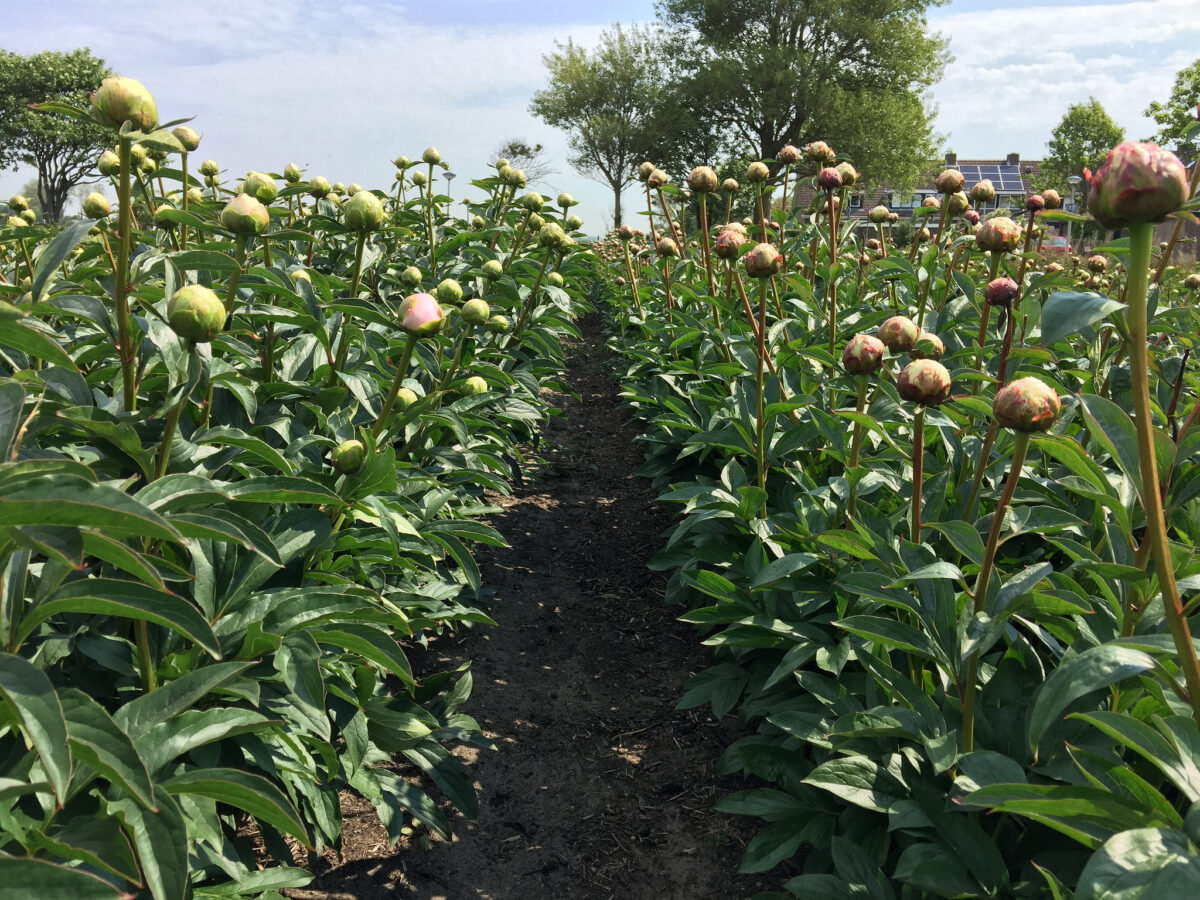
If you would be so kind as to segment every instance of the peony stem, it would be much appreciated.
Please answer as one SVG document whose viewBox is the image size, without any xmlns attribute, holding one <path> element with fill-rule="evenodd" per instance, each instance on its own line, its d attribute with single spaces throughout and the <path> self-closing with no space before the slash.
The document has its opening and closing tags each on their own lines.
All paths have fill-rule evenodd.
<svg viewBox="0 0 1200 900">
<path fill-rule="evenodd" d="M 923 472 L 925 406 L 919 406 L 916 411 L 913 424 L 912 491 L 910 515 L 910 541 L 915 544 L 921 544 L 921 515 Z"/>
<path fill-rule="evenodd" d="M 372 438 L 378 438 L 392 410 L 409 367 L 418 336 L 410 333 L 407 338 L 398 367 L 388 394 L 377 418 L 372 428 Z"/>
</svg>

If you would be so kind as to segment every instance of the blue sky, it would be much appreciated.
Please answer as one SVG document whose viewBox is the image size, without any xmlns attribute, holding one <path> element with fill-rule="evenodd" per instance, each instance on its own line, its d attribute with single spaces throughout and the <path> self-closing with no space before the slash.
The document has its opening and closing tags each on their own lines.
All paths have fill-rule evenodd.
<svg viewBox="0 0 1200 900">
<path fill-rule="evenodd" d="M 140 0 L 0 0 L 0 47 L 21 53 L 89 47 L 116 71 L 140 79 L 155 94 L 163 119 L 195 116 L 194 125 L 203 135 L 199 156 L 216 159 L 233 179 L 249 169 L 278 170 L 295 161 L 313 175 L 385 188 L 391 183 L 391 159 L 401 154 L 417 157 L 427 145 L 436 145 L 458 175 L 452 194 L 461 199 L 504 139 L 516 137 L 545 144 L 557 172 L 537 187 L 547 194 L 568 190 L 579 199 L 588 232 L 601 232 L 611 219 L 611 194 L 605 186 L 577 175 L 566 162 L 566 138 L 528 114 L 529 97 L 545 83 L 541 56 L 569 37 L 589 47 L 609 24 L 652 21 L 653 0 L 253 0 Z M 929 28 L 949 37 L 954 60 L 931 95 L 944 145 L 964 158 L 1001 156 L 1014 151 L 1028 159 L 1043 156 L 1052 129 L 1069 106 L 1096 97 L 1133 138 L 1146 138 L 1154 128 L 1141 114 L 1151 100 L 1167 98 L 1177 71 L 1200 56 L 1200 21 L 1196 0 L 956 0 L 930 11 Z M 32 173 L 0 172 L 0 198 L 18 190 Z"/>
</svg>

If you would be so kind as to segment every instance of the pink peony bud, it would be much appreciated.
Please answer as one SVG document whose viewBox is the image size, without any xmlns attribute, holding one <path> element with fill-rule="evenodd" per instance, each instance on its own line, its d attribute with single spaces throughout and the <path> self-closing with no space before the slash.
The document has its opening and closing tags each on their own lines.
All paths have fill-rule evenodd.
<svg viewBox="0 0 1200 900">
<path fill-rule="evenodd" d="M 913 348 L 916 340 L 920 334 L 920 330 L 914 321 L 904 316 L 895 316 L 888 319 L 879 326 L 876 333 L 877 337 L 894 353 L 907 352 Z"/>
<path fill-rule="evenodd" d="M 789 144 L 780 149 L 777 155 L 778 161 L 786 165 L 790 165 L 796 163 L 800 158 L 800 150 L 794 146 Z"/>
<path fill-rule="evenodd" d="M 716 190 L 719 182 L 716 173 L 710 166 L 697 166 L 692 170 L 687 179 L 687 183 L 692 190 L 698 193 L 708 193 Z"/>
<path fill-rule="evenodd" d="M 1012 278 L 1001 276 L 989 282 L 985 288 L 984 299 L 990 305 L 1008 306 L 1017 296 L 1020 290 L 1017 284 Z"/>
<path fill-rule="evenodd" d="M 436 299 L 429 293 L 422 292 L 409 295 L 402 303 L 399 309 L 402 329 L 411 335 L 424 336 L 435 334 L 442 327 L 444 320 L 443 312 Z"/>
<path fill-rule="evenodd" d="M 952 380 L 949 372 L 941 363 L 931 359 L 920 359 L 909 363 L 900 373 L 897 378 L 897 388 L 901 398 L 926 406 L 936 406 L 948 399 L 952 386 Z"/>
<path fill-rule="evenodd" d="M 768 243 L 759 243 L 744 257 L 744 264 L 747 275 L 753 278 L 767 278 L 779 273 L 782 267 L 783 259 L 779 251 L 772 245 Z"/>
<path fill-rule="evenodd" d="M 824 190 L 836 190 L 842 186 L 842 180 L 840 172 L 835 168 L 824 168 L 818 173 L 817 180 L 818 186 Z"/>
<path fill-rule="evenodd" d="M 836 153 L 825 141 L 814 141 L 804 147 L 804 152 L 807 159 L 816 163 L 826 165 L 833 165 L 836 161 Z"/>
<path fill-rule="evenodd" d="M 945 344 L 937 335 L 930 332 L 921 332 L 910 352 L 913 359 L 919 360 L 923 359 L 940 360 L 945 352 Z"/>
<path fill-rule="evenodd" d="M 263 204 L 249 194 L 243 193 L 237 195 L 225 206 L 220 215 L 221 224 L 237 235 L 246 235 L 259 234 L 267 228 L 270 220 L 269 212 Z"/>
<path fill-rule="evenodd" d="M 926 196 L 922 202 L 922 207 L 925 208 L 940 209 L 941 205 L 941 199 L 935 196 Z"/>
<path fill-rule="evenodd" d="M 666 258 L 672 258 L 678 256 L 679 251 L 677 242 L 673 239 L 668 237 L 661 237 L 656 243 L 656 252 L 658 256 Z"/>
<path fill-rule="evenodd" d="M 718 234 L 713 249 L 714 254 L 720 259 L 737 259 L 741 245 L 747 241 L 747 236 L 744 230 L 730 226 L 725 226 Z"/>
<path fill-rule="evenodd" d="M 1030 212 L 1039 212 L 1046 208 L 1046 202 L 1043 196 L 1039 194 L 1032 194 L 1027 197 L 1025 201 L 1025 209 Z"/>
<path fill-rule="evenodd" d="M 1174 154 L 1151 143 L 1124 142 L 1109 152 L 1106 163 L 1091 177 L 1088 210 L 1105 228 L 1116 228 L 1123 225 L 1158 221 L 1179 208 L 1188 198 L 1188 182 L 1185 168 Z"/>
<path fill-rule="evenodd" d="M 856 335 L 846 344 L 842 356 L 842 366 L 848 373 L 856 375 L 873 374 L 881 368 L 886 347 L 877 337 L 861 333 Z"/>
<path fill-rule="evenodd" d="M 1037 378 L 1027 377 L 1013 382 L 1002 388 L 996 394 L 993 404 L 993 415 L 998 425 L 1020 432 L 1031 433 L 1046 431 L 1054 424 L 1061 410 L 1061 403 L 1056 391 Z"/>
<path fill-rule="evenodd" d="M 964 211 L 962 215 L 963 219 L 968 222 L 969 225 L 974 226 L 979 224 L 980 220 L 980 214 L 975 210 L 969 209 Z"/>
<path fill-rule="evenodd" d="M 1107 271 L 1109 267 L 1109 262 L 1108 258 L 1100 254 L 1095 254 L 1088 257 L 1086 264 L 1088 269 L 1092 272 L 1099 273 L 1103 273 Z"/>
</svg>

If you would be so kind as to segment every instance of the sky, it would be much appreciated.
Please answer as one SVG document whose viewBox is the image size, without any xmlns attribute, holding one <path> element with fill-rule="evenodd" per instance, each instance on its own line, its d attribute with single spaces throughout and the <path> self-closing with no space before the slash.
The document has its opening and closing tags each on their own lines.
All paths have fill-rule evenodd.
<svg viewBox="0 0 1200 900">
<path fill-rule="evenodd" d="M 547 79 L 541 57 L 569 38 L 589 48 L 612 23 L 648 23 L 655 17 L 651 0 L 173 0 L 0 0 L 0 48 L 23 54 L 88 47 L 117 73 L 139 79 L 153 92 L 163 121 L 192 116 L 202 139 L 197 158 L 217 160 L 230 182 L 251 169 L 280 172 L 290 161 L 330 180 L 388 189 L 396 155 L 418 158 L 426 146 L 436 146 L 457 177 L 449 191 L 455 200 L 482 194 L 468 182 L 487 175 L 498 146 L 511 137 L 542 144 L 555 172 L 535 188 L 552 197 L 565 190 L 577 197 L 587 233 L 600 234 L 611 224 L 612 196 L 607 186 L 576 174 L 567 163 L 566 137 L 529 114 L 529 100 Z M 1135 140 L 1149 137 L 1155 125 L 1141 114 L 1151 100 L 1167 100 L 1177 72 L 1200 56 L 1200 0 L 953 0 L 929 11 L 929 29 L 948 37 L 953 61 L 930 94 L 943 147 L 965 158 L 996 158 L 1018 151 L 1024 160 L 1043 157 L 1051 131 L 1071 105 L 1095 97 Z M 0 172 L 0 199 L 20 190 L 33 172 Z"/>
</svg>

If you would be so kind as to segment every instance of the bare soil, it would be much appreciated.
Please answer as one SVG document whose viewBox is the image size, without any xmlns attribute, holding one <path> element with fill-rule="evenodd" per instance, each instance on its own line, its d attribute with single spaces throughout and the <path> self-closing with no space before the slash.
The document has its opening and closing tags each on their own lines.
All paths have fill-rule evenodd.
<svg viewBox="0 0 1200 900">
<path fill-rule="evenodd" d="M 749 831 L 746 823 L 711 811 L 720 789 L 740 786 L 714 778 L 713 762 L 735 735 L 705 711 L 676 711 L 687 678 L 710 663 L 696 633 L 662 603 L 662 578 L 646 569 L 670 521 L 649 484 L 635 475 L 642 457 L 618 400 L 597 316 L 583 319 L 584 339 L 569 348 L 567 382 L 580 399 L 559 395 L 554 400 L 566 413 L 547 428 L 548 461 L 508 497 L 490 497 L 504 511 L 491 519 L 512 545 L 479 553 L 484 582 L 496 591 L 487 608 L 499 627 L 477 628 L 435 642 L 424 659 L 413 653 L 415 667 L 438 671 L 471 660 L 476 690 L 464 710 L 477 718 L 500 752 L 460 749 L 481 793 L 478 821 L 456 818 L 454 842 L 392 848 L 370 805 L 346 796 L 343 854 L 307 889 L 290 892 L 295 898 L 374 900 L 378 898 L 530 900 L 567 898 L 641 900 L 745 898 L 768 885 L 736 870 Z"/>
</svg>

